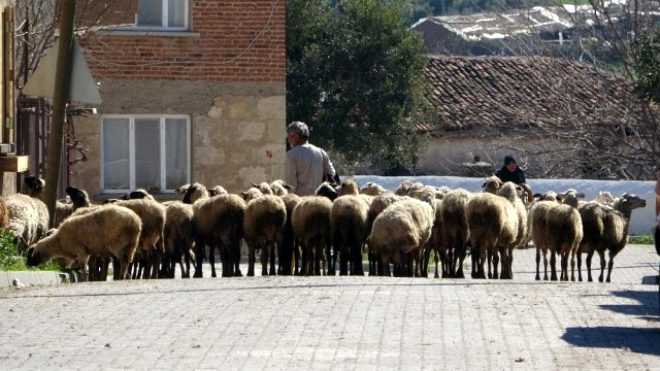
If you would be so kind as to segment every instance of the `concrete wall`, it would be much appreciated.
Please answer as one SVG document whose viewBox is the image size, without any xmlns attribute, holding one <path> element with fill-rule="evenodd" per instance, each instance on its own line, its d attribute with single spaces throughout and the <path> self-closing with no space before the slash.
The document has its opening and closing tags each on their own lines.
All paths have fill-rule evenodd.
<svg viewBox="0 0 660 371">
<path fill-rule="evenodd" d="M 285 123 L 286 115 L 284 83 L 230 83 L 187 81 L 104 80 L 101 85 L 103 102 L 98 115 L 74 119 L 76 135 L 88 150 L 88 161 L 74 165 L 71 185 L 85 189 L 94 197 L 100 197 L 101 144 L 100 123 L 102 114 L 184 114 L 190 116 L 191 124 L 192 155 L 191 180 L 211 186 L 219 184 L 225 187 L 231 192 L 237 192 L 245 189 L 252 183 L 284 177 L 285 139 Z"/>
<path fill-rule="evenodd" d="M 528 177 L 541 176 L 550 164 L 558 163 L 557 158 L 570 158 L 575 155 L 570 149 L 564 148 L 559 149 L 558 144 L 530 138 L 524 140 L 508 141 L 504 139 L 449 137 L 432 138 L 419 153 L 417 166 L 424 174 L 437 175 L 471 176 L 469 172 L 463 164 L 472 162 L 475 155 L 480 157 L 481 161 L 491 163 L 495 171 L 503 167 L 503 160 L 506 155 L 510 154 L 514 156 L 521 167 L 525 170 Z"/>
</svg>

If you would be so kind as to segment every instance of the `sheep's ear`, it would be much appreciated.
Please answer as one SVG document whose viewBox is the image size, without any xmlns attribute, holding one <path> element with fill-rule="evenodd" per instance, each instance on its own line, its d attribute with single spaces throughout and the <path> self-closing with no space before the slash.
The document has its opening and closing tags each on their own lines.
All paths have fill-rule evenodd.
<svg viewBox="0 0 660 371">
<path fill-rule="evenodd" d="M 580 192 L 578 193 L 576 193 L 576 197 L 579 199 L 584 199 L 586 197 L 584 193 Z"/>
<path fill-rule="evenodd" d="M 242 193 L 241 191 L 241 195 L 243 199 L 246 199 L 248 195 L 248 192 L 247 191 L 243 191 Z"/>
<path fill-rule="evenodd" d="M 253 182 L 251 183 L 253 187 L 258 188 L 259 188 L 259 184 L 257 184 Z"/>
<path fill-rule="evenodd" d="M 282 186 L 289 191 L 294 189 L 293 188 L 291 185 L 290 185 L 286 183 L 283 183 Z"/>
<path fill-rule="evenodd" d="M 486 188 L 487 184 L 485 181 L 481 186 L 481 188 Z"/>
<path fill-rule="evenodd" d="M 534 199 L 539 199 L 543 197 L 545 195 L 538 193 L 534 193 L 533 196 Z"/>
</svg>

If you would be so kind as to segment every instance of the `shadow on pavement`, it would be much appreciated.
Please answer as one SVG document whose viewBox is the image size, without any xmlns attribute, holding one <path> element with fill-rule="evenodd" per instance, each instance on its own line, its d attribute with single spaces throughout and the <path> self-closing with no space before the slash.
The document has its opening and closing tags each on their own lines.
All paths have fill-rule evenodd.
<svg viewBox="0 0 660 371">
<path fill-rule="evenodd" d="M 579 347 L 629 349 L 631 352 L 655 355 L 660 355 L 660 329 L 616 327 L 595 327 L 591 328 L 581 327 L 569 327 L 561 338 L 568 343 Z"/>
<path fill-rule="evenodd" d="M 607 304 L 599 306 L 603 309 L 609 310 L 617 313 L 641 316 L 658 316 L 659 312 L 658 291 L 646 291 L 624 290 L 622 291 L 613 291 L 612 294 L 616 296 L 636 300 L 638 304 Z M 658 348 L 660 348 L 660 343 L 658 343 Z"/>
</svg>

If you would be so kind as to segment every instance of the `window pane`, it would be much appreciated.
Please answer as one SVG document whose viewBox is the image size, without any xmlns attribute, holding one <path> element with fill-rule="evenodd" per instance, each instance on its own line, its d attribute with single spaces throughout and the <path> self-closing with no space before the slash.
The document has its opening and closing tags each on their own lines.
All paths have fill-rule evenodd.
<svg viewBox="0 0 660 371">
<path fill-rule="evenodd" d="M 130 172 L 129 149 L 129 120 L 125 118 L 105 118 L 103 121 L 103 177 L 104 181 L 103 188 L 106 190 L 128 190 L 130 187 Z"/>
<path fill-rule="evenodd" d="M 168 27 L 186 27 L 186 22 L 185 5 L 187 0 L 168 0 Z"/>
<path fill-rule="evenodd" d="M 187 120 L 182 118 L 168 118 L 165 120 L 166 142 L 165 152 L 166 158 L 166 189 L 170 190 L 175 189 L 188 182 L 188 166 L 189 162 L 188 155 L 187 130 Z"/>
<path fill-rule="evenodd" d="M 138 18 L 137 22 L 139 26 L 149 26 L 162 27 L 162 16 L 163 18 L 162 0 L 139 0 Z"/>
<path fill-rule="evenodd" d="M 160 123 L 160 119 L 156 118 L 135 118 L 135 186 L 138 188 L 152 189 L 160 190 Z"/>
</svg>

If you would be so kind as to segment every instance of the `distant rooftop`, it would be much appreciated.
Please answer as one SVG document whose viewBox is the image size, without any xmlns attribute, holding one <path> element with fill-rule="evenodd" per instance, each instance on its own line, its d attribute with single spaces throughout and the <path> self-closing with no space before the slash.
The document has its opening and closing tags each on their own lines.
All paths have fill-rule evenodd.
<svg viewBox="0 0 660 371">
<path fill-rule="evenodd" d="M 425 71 L 427 86 L 427 98 L 439 111 L 443 131 L 466 131 L 485 134 L 489 132 L 505 133 L 511 130 L 530 129 L 540 126 L 550 127 L 569 126 L 577 124 L 615 125 L 625 123 L 629 112 L 630 85 L 624 80 L 586 64 L 564 59 L 540 57 L 461 57 L 435 56 L 430 59 Z M 431 127 L 422 125 L 417 129 L 434 132 Z"/>
</svg>

